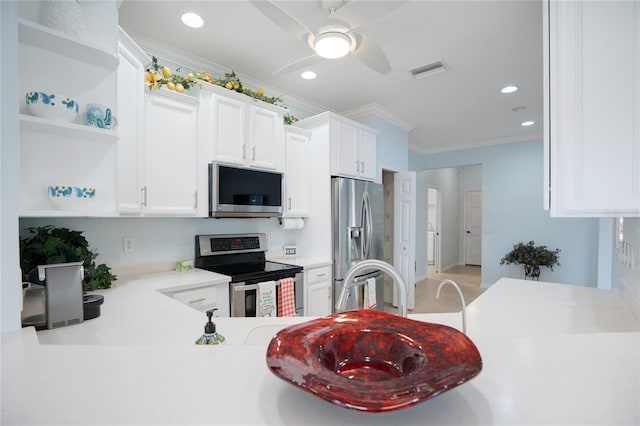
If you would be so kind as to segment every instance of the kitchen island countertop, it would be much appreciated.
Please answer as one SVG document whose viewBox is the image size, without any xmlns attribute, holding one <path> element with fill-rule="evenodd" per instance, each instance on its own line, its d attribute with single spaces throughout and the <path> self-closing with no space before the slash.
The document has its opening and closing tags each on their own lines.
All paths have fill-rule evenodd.
<svg viewBox="0 0 640 426">
<path fill-rule="evenodd" d="M 255 425 L 348 424 L 352 425 L 413 424 L 636 424 L 640 423 L 640 335 L 638 323 L 617 292 L 548 283 L 535 283 L 503 278 L 470 305 L 467 317 L 469 334 L 483 357 L 483 371 L 473 380 L 421 404 L 392 413 L 366 414 L 340 408 L 284 383 L 268 371 L 265 362 L 266 344 L 276 329 L 311 318 L 217 318 L 218 330 L 227 337 L 227 344 L 219 346 L 195 346 L 206 320 L 205 316 L 157 291 L 175 284 L 173 280 L 222 280 L 227 277 L 195 270 L 192 275 L 138 277 L 106 291 L 102 316 L 79 325 L 35 333 L 33 327 L 2 335 L 2 424 L 79 424 L 224 424 Z M 410 314 L 415 319 L 446 324 L 460 328 L 460 314 Z"/>
</svg>

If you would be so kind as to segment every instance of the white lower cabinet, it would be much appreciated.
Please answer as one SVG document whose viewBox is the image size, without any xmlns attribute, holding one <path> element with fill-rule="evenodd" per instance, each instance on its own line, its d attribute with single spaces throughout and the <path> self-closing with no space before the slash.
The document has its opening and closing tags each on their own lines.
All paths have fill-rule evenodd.
<svg viewBox="0 0 640 426">
<path fill-rule="evenodd" d="M 323 316 L 331 314 L 332 310 L 331 301 L 332 288 L 331 265 L 327 264 L 310 268 L 304 270 L 304 287 L 305 291 L 304 312 L 304 316 Z"/>
<path fill-rule="evenodd" d="M 211 309 L 218 308 L 214 316 L 219 317 L 229 317 L 230 313 L 229 298 L 229 283 L 220 284 L 204 283 L 195 287 L 191 286 L 191 288 L 183 290 L 178 290 L 168 293 L 172 298 L 194 309 L 204 312 Z"/>
</svg>

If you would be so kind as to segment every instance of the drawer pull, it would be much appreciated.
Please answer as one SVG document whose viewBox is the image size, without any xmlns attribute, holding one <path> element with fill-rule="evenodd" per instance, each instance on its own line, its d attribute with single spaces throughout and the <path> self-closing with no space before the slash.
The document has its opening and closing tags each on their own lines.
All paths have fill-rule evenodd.
<svg viewBox="0 0 640 426">
<path fill-rule="evenodd" d="M 194 299 L 189 301 L 189 302 L 187 303 L 192 304 L 204 301 L 207 299 L 203 297 L 203 298 Z"/>
<path fill-rule="evenodd" d="M 316 277 L 319 278 L 327 276 L 327 274 L 325 273 L 321 273 L 323 274 L 317 274 Z"/>
</svg>

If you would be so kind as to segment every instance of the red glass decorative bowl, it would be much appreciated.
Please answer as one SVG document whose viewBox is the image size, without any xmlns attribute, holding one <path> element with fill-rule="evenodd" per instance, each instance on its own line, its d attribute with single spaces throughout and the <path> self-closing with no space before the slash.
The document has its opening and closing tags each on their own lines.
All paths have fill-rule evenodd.
<svg viewBox="0 0 640 426">
<path fill-rule="evenodd" d="M 402 409 L 432 398 L 465 382 L 476 376 L 482 370 L 482 361 L 476 346 L 466 335 L 448 326 L 418 321 L 379 311 L 369 310 L 355 310 L 331 315 L 291 326 L 280 331 L 273 337 L 268 347 L 266 356 L 267 366 L 278 377 L 318 397 L 345 408 L 367 412 L 387 412 Z"/>
</svg>

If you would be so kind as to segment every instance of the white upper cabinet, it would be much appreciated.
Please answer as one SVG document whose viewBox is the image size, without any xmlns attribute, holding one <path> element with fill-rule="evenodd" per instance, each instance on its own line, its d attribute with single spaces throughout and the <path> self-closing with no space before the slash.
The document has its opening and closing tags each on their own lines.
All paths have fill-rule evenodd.
<svg viewBox="0 0 640 426">
<path fill-rule="evenodd" d="M 551 1 L 544 4 L 545 24 L 545 207 L 549 208 L 552 216 L 580 216 L 589 217 L 624 216 L 640 216 L 640 1 Z"/>
<path fill-rule="evenodd" d="M 144 123 L 145 85 L 143 84 L 145 67 L 152 61 L 121 28 L 118 46 L 119 63 L 117 75 L 117 106 L 116 113 L 118 121 L 118 131 L 119 137 L 117 154 L 118 202 L 120 214 L 139 214 L 143 212 L 144 146 Z"/>
<path fill-rule="evenodd" d="M 146 215 L 157 215 L 194 216 L 198 214 L 198 172 L 206 173 L 206 163 L 198 161 L 198 98 L 162 89 L 147 95 L 145 110 L 144 184 L 142 188 L 142 204 Z"/>
<path fill-rule="evenodd" d="M 248 164 L 254 167 L 268 169 L 282 169 L 282 159 L 284 152 L 284 127 L 282 115 L 270 110 L 259 107 L 251 104 L 249 107 L 249 141 Z"/>
<path fill-rule="evenodd" d="M 309 215 L 309 200 L 311 188 L 310 184 L 311 178 L 310 166 L 311 162 L 309 144 L 310 144 L 311 132 L 306 130 L 290 126 L 285 126 L 285 171 L 284 175 L 285 183 L 285 199 L 283 216 L 296 217 L 304 217 Z"/>
<path fill-rule="evenodd" d="M 115 2 L 18 2 L 19 20 L 18 24 L 19 114 L 19 213 L 21 217 L 74 216 L 115 216 L 117 212 L 116 183 L 117 129 L 105 129 L 88 126 L 86 119 L 86 106 L 92 103 L 104 105 L 113 109 L 116 103 L 117 33 L 117 8 Z M 41 92 L 73 99 L 79 106 L 77 116 L 70 121 L 33 116 L 27 107 L 25 97 L 27 92 Z M 96 189 L 94 199 L 49 198 L 48 186 L 73 186 Z M 54 7 L 75 7 L 84 13 L 76 15 L 60 15 L 57 22 L 52 14 Z"/>
<path fill-rule="evenodd" d="M 246 103 L 233 99 L 227 97 L 214 95 L 210 98 L 212 102 L 210 128 L 212 133 L 212 137 L 210 146 L 212 151 L 212 158 L 214 161 L 238 165 L 245 165 L 247 156 L 247 124 Z"/>
<path fill-rule="evenodd" d="M 326 142 L 330 147 L 330 175 L 347 177 L 373 181 L 377 179 L 377 158 L 376 131 L 360 123 L 330 112 L 326 112 L 304 119 L 297 123 L 298 127 L 313 130 L 328 127 L 328 135 L 323 137 L 330 139 Z M 326 133 L 322 132 L 318 135 Z"/>
<path fill-rule="evenodd" d="M 226 164 L 267 170 L 284 171 L 284 139 L 283 108 L 252 99 L 244 95 L 211 84 L 201 83 L 200 97 L 203 111 L 200 116 L 204 123 L 203 131 L 207 134 L 211 161 Z"/>
</svg>

